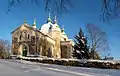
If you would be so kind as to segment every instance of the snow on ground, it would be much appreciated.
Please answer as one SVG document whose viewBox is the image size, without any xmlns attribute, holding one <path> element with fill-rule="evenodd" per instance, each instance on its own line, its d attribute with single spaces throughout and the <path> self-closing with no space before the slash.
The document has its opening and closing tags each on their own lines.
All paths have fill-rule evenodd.
<svg viewBox="0 0 120 76">
<path fill-rule="evenodd" d="M 72 59 L 59 58 L 47 58 L 33 57 L 24 57 L 20 56 L 19 58 L 24 59 L 31 60 L 29 59 L 36 60 L 51 60 L 55 61 L 53 60 L 64 61 L 77 61 L 81 63 L 92 62 L 98 62 L 102 63 L 100 62 L 105 63 L 118 64 L 119 63 L 120 65 L 120 60 L 96 60 L 88 59 L 90 60 L 84 59 L 74 59 L 70 58 Z"/>
</svg>

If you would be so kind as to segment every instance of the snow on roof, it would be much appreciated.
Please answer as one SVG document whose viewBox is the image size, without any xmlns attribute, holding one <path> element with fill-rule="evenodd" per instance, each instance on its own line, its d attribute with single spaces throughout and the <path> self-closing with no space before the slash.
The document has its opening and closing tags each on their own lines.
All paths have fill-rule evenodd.
<svg viewBox="0 0 120 76">
<path fill-rule="evenodd" d="M 41 30 L 40 31 L 46 34 L 49 33 L 49 28 L 54 25 L 50 22 L 47 23 L 42 25 Z"/>
</svg>

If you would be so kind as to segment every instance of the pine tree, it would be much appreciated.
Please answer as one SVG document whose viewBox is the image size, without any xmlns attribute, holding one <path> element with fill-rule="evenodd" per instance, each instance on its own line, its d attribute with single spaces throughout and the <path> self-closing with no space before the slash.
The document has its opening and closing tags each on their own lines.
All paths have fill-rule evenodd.
<svg viewBox="0 0 120 76">
<path fill-rule="evenodd" d="M 89 48 L 87 44 L 87 38 L 85 37 L 83 32 L 81 28 L 80 29 L 80 30 L 78 34 L 78 35 L 75 36 L 75 44 L 73 53 L 73 57 L 76 57 L 78 59 L 89 59 L 90 58 L 89 53 Z"/>
</svg>

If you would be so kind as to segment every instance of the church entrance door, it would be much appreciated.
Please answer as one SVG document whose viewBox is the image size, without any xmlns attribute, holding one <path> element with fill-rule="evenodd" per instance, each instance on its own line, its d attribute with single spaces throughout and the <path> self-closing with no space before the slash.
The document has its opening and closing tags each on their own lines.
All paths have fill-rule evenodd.
<svg viewBox="0 0 120 76">
<path fill-rule="evenodd" d="M 28 50 L 27 46 L 23 45 L 22 48 L 22 56 L 27 56 L 27 52 Z"/>
</svg>

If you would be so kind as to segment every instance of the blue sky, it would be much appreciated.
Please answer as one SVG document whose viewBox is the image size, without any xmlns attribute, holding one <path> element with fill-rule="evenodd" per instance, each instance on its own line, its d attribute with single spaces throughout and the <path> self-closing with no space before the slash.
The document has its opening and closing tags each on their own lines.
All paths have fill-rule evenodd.
<svg viewBox="0 0 120 76">
<path fill-rule="evenodd" d="M 98 26 L 100 26 L 101 29 L 107 33 L 107 36 L 111 51 L 113 57 L 114 55 L 115 59 L 120 59 L 120 41 L 120 29 L 119 31 L 120 25 L 120 19 L 113 20 L 109 23 L 111 24 L 102 23 L 104 22 L 100 21 L 101 7 L 101 0 L 76 0 L 76 2 L 73 0 L 72 1 L 73 5 L 74 4 L 73 8 L 69 10 L 70 13 L 63 14 L 59 17 L 58 22 L 60 26 L 62 26 L 64 25 L 65 30 L 68 35 L 68 37 L 74 39 L 75 34 L 77 33 L 80 27 L 84 29 L 85 29 L 85 25 L 88 23 L 92 23 Z M 21 25 L 24 21 L 24 19 L 27 19 L 28 24 L 32 24 L 35 17 L 37 21 L 37 27 L 40 28 L 42 24 L 44 24 L 46 21 L 48 16 L 48 12 L 45 12 L 44 9 L 43 1 L 41 0 L 40 7 L 37 6 L 33 4 L 25 3 L 21 4 L 21 5 L 14 8 L 12 8 L 12 12 L 9 12 L 9 14 L 6 14 L 7 9 L 8 5 L 8 0 L 0 0 L 0 34 L 0 38 L 10 40 L 11 42 L 11 31 L 13 30 L 17 27 Z"/>
</svg>

